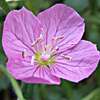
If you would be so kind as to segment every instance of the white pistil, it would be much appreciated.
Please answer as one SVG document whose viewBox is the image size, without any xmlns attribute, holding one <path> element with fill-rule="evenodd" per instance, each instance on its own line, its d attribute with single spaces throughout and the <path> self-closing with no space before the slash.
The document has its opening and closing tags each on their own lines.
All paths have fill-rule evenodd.
<svg viewBox="0 0 100 100">
<path fill-rule="evenodd" d="M 31 61 L 31 66 L 35 65 L 34 64 L 34 61 L 35 57 L 33 55 Z"/>
<path fill-rule="evenodd" d="M 61 57 L 66 58 L 64 59 L 72 60 L 72 57 L 66 56 L 62 54 L 61 53 Z"/>
<path fill-rule="evenodd" d="M 22 57 L 25 58 L 25 48 L 22 52 Z"/>
</svg>

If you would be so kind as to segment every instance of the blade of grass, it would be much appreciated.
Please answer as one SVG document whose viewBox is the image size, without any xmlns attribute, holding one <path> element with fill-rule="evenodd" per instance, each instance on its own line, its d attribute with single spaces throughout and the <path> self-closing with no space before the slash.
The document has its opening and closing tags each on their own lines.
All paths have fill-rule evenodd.
<svg viewBox="0 0 100 100">
<path fill-rule="evenodd" d="M 93 91 L 88 95 L 81 100 L 99 100 L 100 98 L 100 88 L 98 88 Z"/>
</svg>

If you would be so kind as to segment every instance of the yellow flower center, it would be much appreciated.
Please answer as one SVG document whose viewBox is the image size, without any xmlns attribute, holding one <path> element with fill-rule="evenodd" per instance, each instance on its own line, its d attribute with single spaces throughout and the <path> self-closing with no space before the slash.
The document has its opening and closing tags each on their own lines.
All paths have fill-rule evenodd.
<svg viewBox="0 0 100 100">
<path fill-rule="evenodd" d="M 35 54 L 35 58 L 38 62 L 39 66 L 46 67 L 44 66 L 50 67 L 48 66 L 54 64 L 55 60 L 53 57 L 55 55 L 51 55 L 49 59 L 47 61 L 43 61 L 41 57 L 42 56 L 40 52 L 38 52 Z"/>
</svg>

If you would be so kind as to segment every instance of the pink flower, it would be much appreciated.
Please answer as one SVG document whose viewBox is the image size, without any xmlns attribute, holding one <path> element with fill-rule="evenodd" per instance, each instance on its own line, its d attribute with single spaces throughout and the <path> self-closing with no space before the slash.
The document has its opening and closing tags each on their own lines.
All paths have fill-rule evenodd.
<svg viewBox="0 0 100 100">
<path fill-rule="evenodd" d="M 85 78 L 89 77 L 96 68 L 98 64 L 99 60 L 99 53 L 97 50 L 96 45 L 84 40 L 81 40 L 83 34 L 85 29 L 84 19 L 80 17 L 80 15 L 74 10 L 73 9 L 62 4 L 57 4 L 52 7 L 42 12 L 36 17 L 29 11 L 23 7 L 21 10 L 14 10 L 9 13 L 4 23 L 3 36 L 3 44 L 4 50 L 8 58 L 8 61 L 6 65 L 7 67 L 8 72 L 16 79 L 22 80 L 23 81 L 27 83 L 35 83 L 54 84 L 60 84 L 60 78 L 61 78 L 74 82 L 78 82 Z"/>
</svg>

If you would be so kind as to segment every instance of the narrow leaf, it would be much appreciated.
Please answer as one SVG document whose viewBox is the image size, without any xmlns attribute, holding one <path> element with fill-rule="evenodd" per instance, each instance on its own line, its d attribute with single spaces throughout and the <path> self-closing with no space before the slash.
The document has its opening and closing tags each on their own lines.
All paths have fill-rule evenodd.
<svg viewBox="0 0 100 100">
<path fill-rule="evenodd" d="M 93 91 L 88 95 L 81 100 L 99 100 L 100 98 L 100 88 L 98 88 Z M 96 99 L 97 98 L 99 99 Z"/>
<path fill-rule="evenodd" d="M 4 0 L 0 0 L 0 5 L 6 14 L 8 14 L 11 10 L 11 9 L 8 3 Z"/>
</svg>

